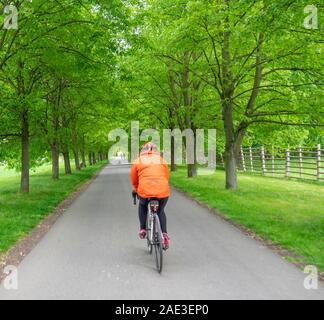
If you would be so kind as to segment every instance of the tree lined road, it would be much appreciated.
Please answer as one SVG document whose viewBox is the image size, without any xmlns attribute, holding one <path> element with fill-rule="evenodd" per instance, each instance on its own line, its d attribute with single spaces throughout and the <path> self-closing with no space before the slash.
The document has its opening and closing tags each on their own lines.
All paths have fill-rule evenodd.
<svg viewBox="0 0 324 320">
<path fill-rule="evenodd" d="M 247 236 L 236 228 L 174 190 L 166 210 L 172 247 L 165 254 L 164 269 L 161 276 L 156 272 L 153 258 L 146 251 L 145 242 L 137 238 L 138 225 L 137 211 L 132 203 L 128 164 L 120 166 L 107 166 L 90 186 L 65 212 L 40 242 L 22 262 L 18 269 L 18 290 L 5 290 L 1 285 L 0 292 L 0 299 L 237 299 L 324 299 L 324 289 L 321 282 L 318 290 L 306 290 L 303 286 L 304 274 L 293 265 L 285 261 L 278 255 Z"/>
</svg>

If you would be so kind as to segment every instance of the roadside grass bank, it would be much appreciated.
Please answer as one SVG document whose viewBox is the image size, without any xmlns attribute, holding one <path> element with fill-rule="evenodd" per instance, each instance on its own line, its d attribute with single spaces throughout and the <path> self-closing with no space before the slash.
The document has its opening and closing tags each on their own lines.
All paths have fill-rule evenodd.
<svg viewBox="0 0 324 320">
<path fill-rule="evenodd" d="M 188 179 L 184 168 L 179 168 L 177 172 L 171 173 L 171 184 L 177 188 L 211 208 L 218 210 L 227 218 L 250 229 L 258 235 L 292 252 L 297 257 L 289 257 L 294 263 L 309 264 L 317 266 L 320 272 L 324 272 L 324 186 L 319 184 L 249 175 L 239 175 L 239 189 L 235 191 L 224 190 L 225 176 L 224 171 L 218 171 L 210 174 L 199 174 L 199 168 L 197 177 Z"/>
<path fill-rule="evenodd" d="M 74 170 L 72 175 L 66 175 L 62 173 L 59 180 L 55 181 L 51 179 L 51 165 L 43 166 L 30 175 L 30 194 L 26 195 L 19 192 L 20 180 L 20 176 L 12 172 L 6 172 L 3 168 L 0 171 L 0 255 L 4 253 L 36 227 L 41 221 L 54 211 L 55 208 L 65 199 L 87 181 L 93 177 L 108 162 L 100 162 L 95 165 L 84 168 L 79 172 Z"/>
</svg>

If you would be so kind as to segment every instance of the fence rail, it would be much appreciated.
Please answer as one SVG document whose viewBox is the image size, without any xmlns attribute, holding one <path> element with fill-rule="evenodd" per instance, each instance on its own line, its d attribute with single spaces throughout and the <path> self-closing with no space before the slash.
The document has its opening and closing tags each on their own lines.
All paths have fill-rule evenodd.
<svg viewBox="0 0 324 320">
<path fill-rule="evenodd" d="M 315 147 L 308 147 L 288 148 L 286 149 L 274 147 L 242 147 L 239 156 L 237 160 L 238 164 L 238 170 L 244 172 L 251 172 L 260 173 L 266 176 L 287 177 L 324 181 L 324 150 L 319 144 Z M 223 155 L 219 155 L 217 163 L 218 163 L 218 167 L 224 167 L 224 160 Z"/>
</svg>

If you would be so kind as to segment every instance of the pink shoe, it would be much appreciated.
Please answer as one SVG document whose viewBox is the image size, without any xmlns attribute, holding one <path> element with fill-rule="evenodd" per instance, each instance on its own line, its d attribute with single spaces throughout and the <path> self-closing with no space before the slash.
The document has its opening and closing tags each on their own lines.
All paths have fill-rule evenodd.
<svg viewBox="0 0 324 320">
<path fill-rule="evenodd" d="M 139 236 L 142 240 L 143 239 L 146 237 L 146 230 L 145 229 L 141 229 L 139 232 Z"/>
<path fill-rule="evenodd" d="M 170 243 L 170 239 L 167 233 L 163 233 L 163 249 L 166 250 L 169 248 Z"/>
</svg>

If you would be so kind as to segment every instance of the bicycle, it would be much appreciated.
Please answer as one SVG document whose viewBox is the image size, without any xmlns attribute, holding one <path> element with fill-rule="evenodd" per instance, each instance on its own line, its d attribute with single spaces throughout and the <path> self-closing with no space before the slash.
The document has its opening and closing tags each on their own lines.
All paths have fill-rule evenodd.
<svg viewBox="0 0 324 320">
<path fill-rule="evenodd" d="M 148 209 L 146 225 L 146 234 L 148 250 L 149 254 L 152 254 L 154 247 L 156 266 L 158 273 L 162 273 L 163 261 L 163 235 L 158 215 L 159 203 L 158 198 L 148 198 Z M 136 204 L 137 193 L 133 193 L 133 202 L 135 206 Z"/>
</svg>

